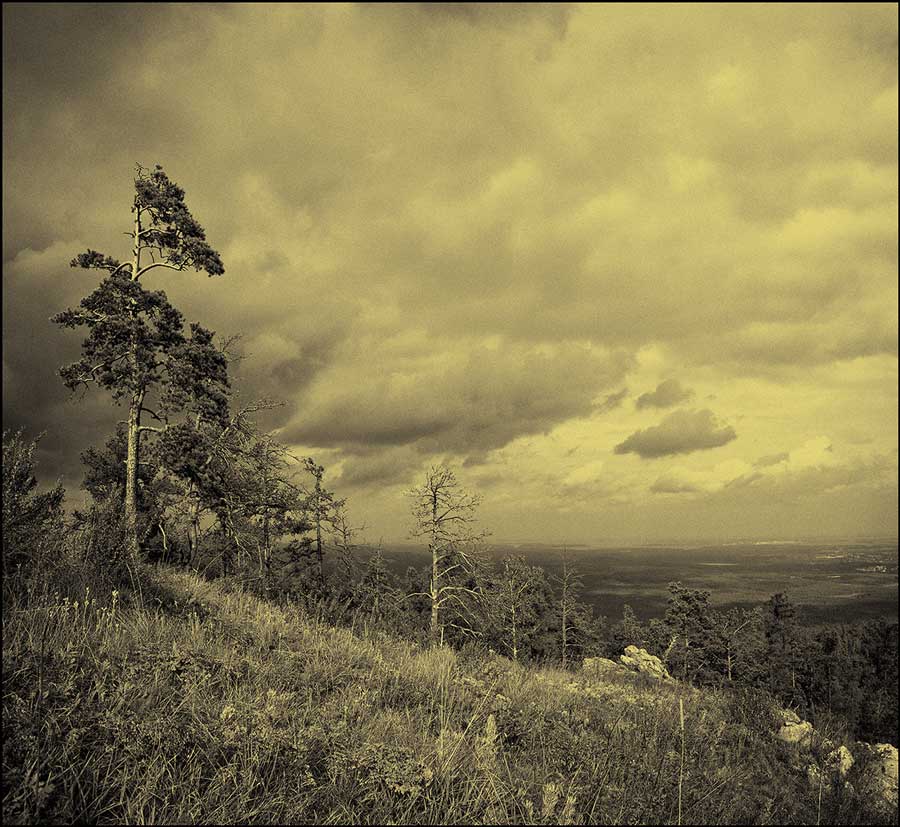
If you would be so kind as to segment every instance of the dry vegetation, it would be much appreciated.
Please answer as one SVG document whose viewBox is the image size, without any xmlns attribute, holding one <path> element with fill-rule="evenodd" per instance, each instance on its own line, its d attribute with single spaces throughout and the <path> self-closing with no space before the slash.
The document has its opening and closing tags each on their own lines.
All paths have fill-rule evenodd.
<svg viewBox="0 0 900 827">
<path fill-rule="evenodd" d="M 827 792 L 821 808 L 787 747 L 772 740 L 772 709 L 752 694 L 657 685 L 626 675 L 607 682 L 555 669 L 524 667 L 496 655 L 421 646 L 381 634 L 357 634 L 317 623 L 296 607 L 267 604 L 225 580 L 209 582 L 192 573 L 157 566 L 131 571 L 116 591 L 85 566 L 63 559 L 38 589 L 4 596 L 3 650 L 5 823 L 66 822 L 185 823 L 189 822 L 637 824 L 678 823 L 681 786 L 681 823 L 870 823 L 879 818 L 848 790 Z M 684 706 L 684 730 L 679 722 L 679 700 Z"/>
</svg>

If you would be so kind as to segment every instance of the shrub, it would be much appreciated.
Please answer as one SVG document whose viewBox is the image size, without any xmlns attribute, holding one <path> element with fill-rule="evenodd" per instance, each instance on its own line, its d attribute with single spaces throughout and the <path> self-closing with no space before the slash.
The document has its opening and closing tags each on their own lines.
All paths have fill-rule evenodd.
<svg viewBox="0 0 900 827">
<path fill-rule="evenodd" d="M 35 493 L 38 484 L 34 472 L 34 454 L 40 437 L 28 442 L 20 430 L 14 433 L 3 431 L 2 545 L 4 583 L 22 583 L 33 571 L 38 570 L 51 558 L 58 554 L 62 535 L 62 506 L 65 490 L 59 485 L 46 493 Z"/>
</svg>

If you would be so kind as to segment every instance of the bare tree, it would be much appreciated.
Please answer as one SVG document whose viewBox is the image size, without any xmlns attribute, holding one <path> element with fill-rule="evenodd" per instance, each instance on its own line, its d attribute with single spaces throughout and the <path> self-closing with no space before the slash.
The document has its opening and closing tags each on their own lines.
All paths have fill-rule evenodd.
<svg viewBox="0 0 900 827">
<path fill-rule="evenodd" d="M 478 597 L 477 590 L 464 582 L 462 575 L 472 571 L 476 564 L 480 542 L 488 532 L 475 532 L 472 527 L 476 520 L 476 510 L 481 498 L 463 490 L 452 471 L 442 465 L 430 469 L 421 485 L 407 493 L 412 500 L 413 528 L 410 536 L 428 538 L 431 566 L 429 591 L 424 594 L 431 600 L 430 636 L 433 643 L 443 643 L 442 610 L 453 604 L 465 612 L 466 606 L 463 596 Z"/>
<path fill-rule="evenodd" d="M 763 612 L 759 606 L 753 609 L 735 609 L 714 615 L 713 619 L 720 645 L 724 650 L 725 672 L 728 683 L 732 683 L 734 670 L 737 665 L 744 667 L 751 652 L 756 655 L 761 653 L 753 651 L 762 647 Z"/>
<path fill-rule="evenodd" d="M 357 538 L 366 529 L 365 525 L 354 525 L 350 520 L 346 506 L 346 500 L 336 501 L 330 522 L 332 541 L 342 568 L 342 573 L 347 583 L 352 581 L 357 572 L 358 564 L 355 556 L 355 552 L 359 545 Z"/>
<path fill-rule="evenodd" d="M 317 562 L 320 585 L 324 592 L 325 584 L 324 557 L 324 542 L 323 533 L 334 528 L 333 520 L 335 515 L 335 510 L 341 508 L 345 504 L 345 500 L 336 500 L 333 492 L 327 491 L 322 484 L 325 471 L 324 467 L 316 463 L 312 457 L 306 457 L 303 461 L 303 468 L 314 478 L 314 486 L 307 491 L 306 509 L 315 532 L 314 547 Z"/>
<path fill-rule="evenodd" d="M 573 615 L 577 609 L 577 603 L 579 592 L 583 585 L 579 570 L 570 564 L 567 551 L 564 550 L 562 561 L 562 573 L 556 578 L 560 588 L 559 606 L 561 627 L 561 664 L 564 670 L 567 666 Z"/>
<path fill-rule="evenodd" d="M 529 576 L 528 568 L 523 559 L 506 557 L 503 562 L 503 575 L 500 581 L 499 606 L 507 630 L 509 651 L 513 660 L 518 661 L 520 639 L 522 631 L 523 617 L 526 611 L 527 601 L 526 596 L 533 586 Z"/>
</svg>

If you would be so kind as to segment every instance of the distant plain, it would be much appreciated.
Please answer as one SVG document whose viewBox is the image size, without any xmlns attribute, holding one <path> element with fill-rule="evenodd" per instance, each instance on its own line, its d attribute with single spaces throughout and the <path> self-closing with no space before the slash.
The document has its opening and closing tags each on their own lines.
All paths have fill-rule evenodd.
<svg viewBox="0 0 900 827">
<path fill-rule="evenodd" d="M 852 622 L 876 618 L 898 620 L 898 542 L 851 543 L 782 543 L 679 546 L 640 546 L 613 548 L 568 547 L 567 554 L 583 576 L 582 601 L 593 606 L 596 614 L 614 621 L 621 617 L 624 604 L 629 604 L 640 620 L 663 616 L 666 607 L 668 582 L 677 581 L 691 588 L 709 589 L 715 608 L 762 605 L 775 592 L 785 592 L 798 609 L 797 620 L 803 625 Z M 564 547 L 535 544 L 493 544 L 487 553 L 498 560 L 507 554 L 521 554 L 530 564 L 542 566 L 551 576 L 560 573 Z M 408 566 L 423 567 L 428 563 L 428 552 L 422 547 L 396 545 L 383 548 L 384 558 L 394 572 L 402 576 Z M 361 556 L 366 559 L 372 552 L 366 549 Z"/>
</svg>

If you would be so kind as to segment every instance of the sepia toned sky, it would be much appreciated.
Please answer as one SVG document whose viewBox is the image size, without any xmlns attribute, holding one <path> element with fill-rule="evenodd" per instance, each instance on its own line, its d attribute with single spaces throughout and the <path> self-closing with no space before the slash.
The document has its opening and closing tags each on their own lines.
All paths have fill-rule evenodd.
<svg viewBox="0 0 900 827">
<path fill-rule="evenodd" d="M 822 5 L 105 5 L 3 4 L 3 426 L 42 431 L 39 476 L 61 478 L 77 501 L 81 449 L 103 441 L 122 415 L 99 390 L 74 403 L 54 371 L 77 356 L 80 336 L 47 320 L 94 288 L 96 276 L 67 267 L 72 256 L 88 247 L 126 258 L 134 163 L 161 164 L 179 185 L 227 267 L 224 277 L 152 272 L 148 287 L 164 290 L 185 315 L 226 335 L 241 334 L 240 400 L 276 395 L 287 403 L 266 422 L 298 453 L 314 455 L 371 539 L 402 540 L 408 533 L 406 491 L 433 462 L 449 462 L 465 485 L 483 495 L 482 521 L 496 539 L 580 543 L 896 536 L 898 517 L 898 64 L 896 4 Z"/>
</svg>

